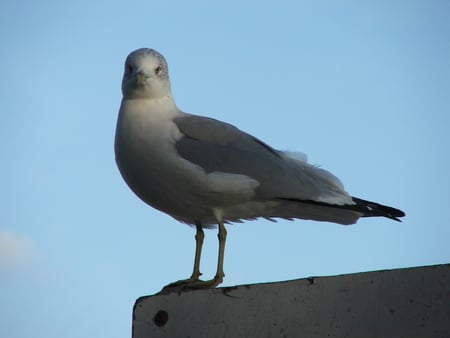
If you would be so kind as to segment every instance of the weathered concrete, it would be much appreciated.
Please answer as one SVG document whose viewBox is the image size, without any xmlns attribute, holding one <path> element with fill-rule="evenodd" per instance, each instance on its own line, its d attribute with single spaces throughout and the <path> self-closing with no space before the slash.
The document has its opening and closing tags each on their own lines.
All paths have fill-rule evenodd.
<svg viewBox="0 0 450 338">
<path fill-rule="evenodd" d="M 450 264 L 442 265 L 361 273 L 327 277 L 320 277 L 273 283 L 246 285 L 198 291 L 193 291 L 156 296 L 141 297 L 136 301 L 133 317 L 133 338 L 168 337 L 214 338 L 221 337 L 233 338 L 246 337 L 342 337 L 425 338 L 450 337 Z"/>
</svg>

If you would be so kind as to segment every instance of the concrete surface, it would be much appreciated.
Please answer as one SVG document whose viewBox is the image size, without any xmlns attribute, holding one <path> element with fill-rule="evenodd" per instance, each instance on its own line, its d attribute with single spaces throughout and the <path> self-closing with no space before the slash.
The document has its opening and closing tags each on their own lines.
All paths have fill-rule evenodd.
<svg viewBox="0 0 450 338">
<path fill-rule="evenodd" d="M 214 338 L 221 337 L 233 338 L 246 337 L 342 337 L 425 338 L 450 337 L 450 264 L 351 274 L 328 277 L 319 277 L 272 283 L 245 285 L 205 290 L 141 297 L 136 302 L 133 314 L 133 338 L 168 337 Z"/>
</svg>

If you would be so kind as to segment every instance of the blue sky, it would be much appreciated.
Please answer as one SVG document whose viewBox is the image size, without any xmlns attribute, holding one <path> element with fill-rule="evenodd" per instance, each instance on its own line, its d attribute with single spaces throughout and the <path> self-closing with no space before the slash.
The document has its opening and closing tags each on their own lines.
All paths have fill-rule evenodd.
<svg viewBox="0 0 450 338">
<path fill-rule="evenodd" d="M 277 148 L 306 152 L 311 163 L 319 164 L 339 177 L 352 195 L 401 208 L 408 214 L 401 224 L 385 219 L 364 219 L 352 226 L 302 221 L 272 223 L 262 220 L 228 226 L 224 285 L 233 285 L 444 263 L 450 262 L 450 217 L 449 209 L 450 173 L 450 94 L 450 5 L 448 1 L 229 1 L 219 4 L 203 1 L 116 2 L 96 1 L 4 1 L 0 6 L 0 37 L 2 42 L 0 90 L 2 103 L 0 133 L 0 336 L 5 338 L 46 337 L 130 337 L 132 305 L 137 297 L 158 292 L 167 283 L 190 276 L 194 251 L 194 230 L 145 205 L 126 187 L 114 163 L 113 142 L 116 119 L 121 97 L 120 86 L 124 59 L 131 50 L 148 46 L 164 53 L 169 63 L 173 93 L 178 106 L 186 112 L 213 117 L 232 123 Z M 214 274 L 217 248 L 216 231 L 207 231 L 202 267 L 206 279 Z"/>
</svg>

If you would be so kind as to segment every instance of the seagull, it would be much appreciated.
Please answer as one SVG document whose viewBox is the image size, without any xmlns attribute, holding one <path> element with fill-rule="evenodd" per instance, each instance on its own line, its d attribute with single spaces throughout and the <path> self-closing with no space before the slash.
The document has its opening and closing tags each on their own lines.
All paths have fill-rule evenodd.
<svg viewBox="0 0 450 338">
<path fill-rule="evenodd" d="M 308 163 L 302 154 L 277 150 L 255 137 L 229 124 L 212 118 L 185 113 L 178 108 L 172 95 L 167 62 L 159 52 L 148 48 L 141 48 L 130 53 L 126 59 L 122 84 L 122 99 L 118 116 L 115 139 L 115 156 L 117 165 L 124 180 L 134 193 L 146 203 L 180 221 L 196 228 L 196 246 L 193 272 L 189 278 L 169 284 L 167 288 L 198 289 L 213 288 L 222 283 L 224 277 L 223 264 L 227 233 L 225 224 L 260 218 L 274 220 L 278 218 L 291 220 L 299 219 L 332 222 L 345 225 L 356 223 L 359 218 L 380 216 L 399 221 L 406 213 L 395 208 L 353 197 L 346 192 L 340 180 L 328 171 Z M 216 276 L 209 280 L 201 280 L 200 261 L 205 228 L 218 228 L 219 245 Z"/>
</svg>

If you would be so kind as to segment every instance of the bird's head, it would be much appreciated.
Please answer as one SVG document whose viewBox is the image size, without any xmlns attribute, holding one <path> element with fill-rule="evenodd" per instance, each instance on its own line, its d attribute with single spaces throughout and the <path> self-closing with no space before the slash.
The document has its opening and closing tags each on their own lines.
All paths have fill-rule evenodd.
<svg viewBox="0 0 450 338">
<path fill-rule="evenodd" d="M 130 53 L 126 59 L 122 84 L 122 91 L 124 98 L 129 99 L 139 98 L 140 99 L 157 99 L 171 95 L 170 85 L 167 62 L 163 56 L 155 50 L 146 48 L 141 48 Z"/>
</svg>

